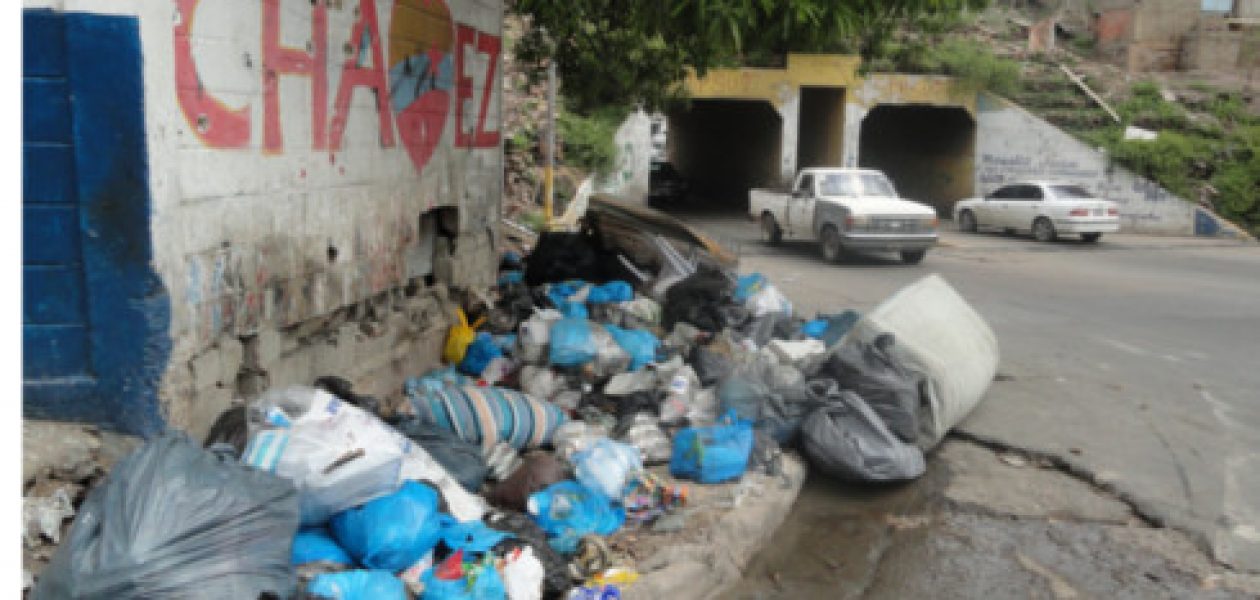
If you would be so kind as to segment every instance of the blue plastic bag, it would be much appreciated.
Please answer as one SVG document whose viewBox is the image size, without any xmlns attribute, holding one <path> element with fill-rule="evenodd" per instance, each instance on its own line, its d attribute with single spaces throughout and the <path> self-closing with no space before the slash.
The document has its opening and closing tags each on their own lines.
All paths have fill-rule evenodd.
<svg viewBox="0 0 1260 600">
<path fill-rule="evenodd" d="M 634 299 L 634 292 L 632 287 L 628 282 L 619 280 L 613 280 L 601 285 L 592 286 L 587 298 L 587 302 L 594 304 L 600 304 L 622 302 L 629 301 Z"/>
<path fill-rule="evenodd" d="M 736 303 L 742 304 L 747 301 L 749 297 L 761 290 L 767 282 L 766 278 L 760 273 L 751 273 L 751 274 L 740 276 L 737 280 L 736 288 L 732 295 L 733 299 Z"/>
<path fill-rule="evenodd" d="M 624 329 L 610 324 L 605 326 L 606 330 L 610 333 L 618 344 L 630 355 L 631 359 L 629 370 L 636 371 L 651 362 L 655 361 L 660 342 L 653 334 L 645 330 L 631 329 Z"/>
<path fill-rule="evenodd" d="M 325 562 L 342 565 L 355 565 L 353 558 L 342 548 L 338 545 L 325 527 L 300 529 L 294 538 L 292 550 L 292 564 L 296 566 L 316 562 Z"/>
<path fill-rule="evenodd" d="M 729 423 L 708 427 L 683 429 L 675 436 L 670 471 L 675 477 L 692 479 L 701 483 L 719 483 L 740 477 L 747 468 L 754 440 L 752 424 L 747 421 L 735 419 L 731 412 L 723 419 Z"/>
<path fill-rule="evenodd" d="M 490 362 L 495 358 L 503 356 L 503 350 L 495 343 L 493 335 L 481 331 L 467 348 L 465 355 L 459 366 L 461 371 L 472 376 L 480 376 Z"/>
<path fill-rule="evenodd" d="M 567 301 L 569 297 L 575 294 L 585 286 L 585 283 L 579 280 L 569 281 L 550 285 L 547 290 L 547 298 L 559 309 L 561 304 Z"/>
<path fill-rule="evenodd" d="M 314 595 L 332 600 L 407 600 L 408 596 L 403 582 L 387 571 L 373 570 L 354 570 L 341 572 L 319 574 L 309 585 L 307 591 Z"/>
<path fill-rule="evenodd" d="M 563 300 L 557 304 L 558 309 L 561 314 L 566 317 L 581 318 L 585 319 L 589 317 L 589 312 L 583 303 L 567 300 Z"/>
<path fill-rule="evenodd" d="M 551 364 L 558 366 L 579 366 L 593 361 L 597 355 L 598 347 L 592 335 L 590 322 L 583 318 L 574 318 L 570 317 L 559 320 L 553 324 L 550 331 L 549 358 Z"/>
<path fill-rule="evenodd" d="M 400 490 L 393 494 L 375 499 L 361 506 L 344 511 L 333 516 L 330 522 L 332 531 L 337 541 L 363 566 L 395 572 L 408 568 L 436 545 L 443 526 L 451 522 L 451 517 L 439 513 L 439 496 L 436 490 L 427 484 L 407 480 Z"/>
<path fill-rule="evenodd" d="M 453 365 L 433 370 L 421 376 L 407 379 L 404 385 L 404 394 L 408 396 L 433 391 L 440 391 L 450 386 L 457 386 L 473 385 L 473 380 L 459 372 Z"/>
<path fill-rule="evenodd" d="M 859 313 L 850 309 L 834 315 L 820 315 L 819 318 L 827 321 L 827 329 L 820 337 L 828 347 L 835 345 L 848 333 L 860 318 Z"/>
<path fill-rule="evenodd" d="M 446 546 L 452 550 L 463 550 L 467 553 L 483 553 L 490 552 L 494 546 L 511 536 L 507 533 L 491 528 L 481 521 L 471 521 L 462 523 L 453 522 L 446 525 L 441 531 L 441 539 Z"/>
<path fill-rule="evenodd" d="M 504 355 L 509 356 L 513 355 L 517 347 L 518 334 L 513 333 L 492 336 L 494 341 L 494 342 Z"/>
<path fill-rule="evenodd" d="M 569 554 L 575 552 L 580 538 L 586 534 L 610 535 L 623 525 L 625 518 L 624 509 L 597 491 L 588 488 L 573 480 L 566 480 L 554 484 L 530 496 L 527 503 L 530 514 L 547 535 L 550 545 L 558 552 Z"/>
<path fill-rule="evenodd" d="M 828 319 L 821 318 L 808 321 L 801 326 L 801 333 L 806 336 L 815 339 L 821 339 L 828 329 Z"/>
</svg>

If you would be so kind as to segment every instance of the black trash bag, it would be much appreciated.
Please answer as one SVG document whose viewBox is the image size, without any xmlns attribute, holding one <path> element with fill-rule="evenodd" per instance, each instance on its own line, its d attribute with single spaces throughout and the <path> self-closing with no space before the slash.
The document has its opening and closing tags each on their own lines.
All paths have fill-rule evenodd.
<svg viewBox="0 0 1260 600">
<path fill-rule="evenodd" d="M 248 431 L 246 415 L 246 409 L 243 405 L 229 408 L 220 414 L 212 426 L 204 443 L 204 447 L 209 448 L 216 445 L 230 446 L 234 451 L 234 458 L 240 457 L 248 443 Z"/>
<path fill-rule="evenodd" d="M 687 361 L 695 372 L 703 387 L 709 387 L 728 377 L 734 371 L 734 365 L 728 356 L 711 350 L 704 346 L 698 344 L 693 346 Z"/>
<path fill-rule="evenodd" d="M 805 418 L 815 410 L 825 404 L 822 396 L 835 383 L 829 380 L 817 380 L 788 386 L 774 387 L 762 406 L 760 418 L 756 427 L 766 430 L 780 445 L 790 446 L 796 443 L 801 425 Z"/>
<path fill-rule="evenodd" d="M 668 288 L 662 310 L 662 323 L 666 331 L 671 331 L 677 322 L 686 322 L 706 332 L 719 332 L 725 327 L 727 318 L 723 308 L 731 303 L 730 296 L 734 286 L 728 277 L 720 271 L 702 267 L 693 274 Z"/>
<path fill-rule="evenodd" d="M 392 424 L 399 432 L 420 446 L 470 493 L 477 494 L 489 472 L 489 468 L 485 460 L 479 445 L 469 443 L 458 437 L 455 433 L 434 424 L 425 422 L 418 417 L 410 416 L 397 421 Z"/>
<path fill-rule="evenodd" d="M 544 568 L 543 591 L 543 599 L 550 600 L 563 597 L 573 585 L 567 561 L 550 546 L 545 533 L 528 515 L 519 512 L 495 510 L 486 514 L 483 520 L 490 528 L 512 534 L 514 537 L 503 540 L 491 549 L 497 556 L 503 556 L 518 548 L 529 546 Z"/>
<path fill-rule="evenodd" d="M 910 371 L 893 354 L 894 338 L 892 334 L 885 333 L 878 336 L 869 344 L 856 339 L 848 339 L 835 349 L 826 360 L 823 369 L 838 382 L 842 389 L 854 391 L 866 401 L 902 441 L 914 444 L 919 438 L 919 411 L 921 406 L 920 383 L 921 378 Z"/>
<path fill-rule="evenodd" d="M 922 475 L 926 467 L 922 451 L 916 446 L 903 442 L 891 432 L 884 422 L 858 394 L 831 387 L 826 396 L 826 404 L 812 412 L 801 425 L 800 441 L 803 452 L 815 467 L 828 474 L 843 480 L 878 482 L 908 481 Z"/>
<path fill-rule="evenodd" d="M 378 417 L 382 417 L 381 411 L 382 403 L 375 397 L 357 394 L 352 390 L 353 384 L 342 377 L 326 375 L 318 378 L 314 381 L 314 387 L 326 391 L 340 399 L 364 410 Z"/>
<path fill-rule="evenodd" d="M 579 279 L 591 282 L 603 283 L 604 277 L 604 264 L 600 257 L 597 243 L 589 236 L 583 233 L 559 232 L 544 232 L 539 237 L 536 247 L 526 260 L 524 279 L 527 285 L 533 287 L 548 283 L 557 283 L 571 279 Z"/>
<path fill-rule="evenodd" d="M 32 594 L 33 600 L 104 598 L 111 600 L 257 598 L 264 596 L 289 599 L 296 591 L 297 579 L 291 560 L 291 548 L 299 523 L 298 492 L 290 481 L 231 461 L 224 461 L 196 445 L 186 434 L 179 432 L 158 436 L 116 464 L 102 484 L 90 493 L 57 553 L 40 578 Z"/>
</svg>

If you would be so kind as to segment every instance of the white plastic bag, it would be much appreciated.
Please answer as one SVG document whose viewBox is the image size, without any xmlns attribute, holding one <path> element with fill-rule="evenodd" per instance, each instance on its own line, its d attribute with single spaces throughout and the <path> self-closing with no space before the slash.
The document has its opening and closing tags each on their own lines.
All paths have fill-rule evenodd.
<svg viewBox="0 0 1260 600">
<path fill-rule="evenodd" d="M 536 399 L 550 401 L 565 387 L 565 380 L 548 367 L 528 365 L 522 368 L 520 375 L 521 391 Z"/>
<path fill-rule="evenodd" d="M 542 563 L 535 555 L 532 546 L 525 545 L 518 552 L 510 553 L 505 557 L 505 563 L 502 570 L 504 586 L 508 600 L 541 600 L 545 573 Z"/>
<path fill-rule="evenodd" d="M 767 283 L 761 290 L 750 296 L 745 305 L 752 313 L 754 318 L 777 312 L 790 317 L 793 311 L 793 306 L 789 299 L 779 291 L 777 287 Z"/>
<path fill-rule="evenodd" d="M 322 390 L 295 386 L 269 392 L 252 405 L 248 411 L 250 427 L 255 430 L 241 462 L 292 480 L 299 490 L 303 525 L 321 524 L 333 514 L 395 491 L 407 480 L 427 481 L 436 485 L 450 506 L 452 515 L 461 521 L 480 518 L 485 511 L 485 502 L 468 492 L 423 449 L 369 413 L 342 401 Z"/>
<path fill-rule="evenodd" d="M 609 432 L 601 427 L 590 424 L 584 421 L 572 420 L 564 423 L 559 426 L 553 435 L 553 445 L 558 456 L 564 460 L 573 463 L 576 454 L 589 448 L 597 441 L 607 437 Z"/>
<path fill-rule="evenodd" d="M 809 361 L 826 353 L 826 345 L 820 340 L 815 339 L 801 340 L 788 340 L 774 339 L 768 343 L 767 348 L 774 353 L 780 363 L 792 365 L 799 367 L 805 364 Z"/>
<path fill-rule="evenodd" d="M 608 376 L 628 371 L 632 358 L 604 327 L 596 323 L 591 323 L 590 330 L 597 349 L 596 357 L 594 363 L 594 370 L 597 375 Z"/>
<path fill-rule="evenodd" d="M 602 437 L 593 443 L 590 448 L 576 454 L 573 459 L 576 466 L 576 474 L 578 481 L 588 488 L 598 491 L 608 498 L 615 501 L 621 499 L 626 486 L 642 469 L 642 460 L 639 450 L 633 446 Z"/>
<path fill-rule="evenodd" d="M 553 309 L 539 309 L 528 319 L 521 323 L 518 329 L 518 344 L 520 348 L 520 358 L 524 363 L 540 364 L 546 361 L 546 352 L 549 342 L 551 325 L 562 318 L 563 314 Z"/>
<path fill-rule="evenodd" d="M 342 401 L 325 391 L 312 388 L 294 387 L 267 393 L 250 408 L 251 420 L 261 429 L 252 438 L 241 459 L 244 463 L 292 480 L 299 491 L 303 526 L 324 523 L 332 514 L 397 490 L 403 457 L 410 442 L 368 413 Z M 256 415 L 264 415 L 260 422 Z"/>
</svg>

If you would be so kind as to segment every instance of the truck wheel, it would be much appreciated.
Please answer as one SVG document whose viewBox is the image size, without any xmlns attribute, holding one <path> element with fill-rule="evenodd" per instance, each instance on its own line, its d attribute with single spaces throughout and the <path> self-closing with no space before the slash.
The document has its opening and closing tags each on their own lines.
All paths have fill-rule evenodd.
<svg viewBox="0 0 1260 600">
<path fill-rule="evenodd" d="M 977 223 L 971 210 L 964 210 L 959 215 L 959 230 L 963 232 L 974 233 L 978 230 Z"/>
<path fill-rule="evenodd" d="M 782 241 L 782 231 L 775 220 L 772 214 L 767 212 L 762 215 L 761 220 L 762 240 L 772 246 L 778 246 Z"/>
<path fill-rule="evenodd" d="M 902 250 L 900 255 L 904 263 L 912 265 L 920 263 L 926 255 L 927 250 Z"/>
<path fill-rule="evenodd" d="M 843 255 L 844 251 L 838 231 L 834 225 L 825 225 L 820 233 L 820 243 L 823 256 L 826 261 L 835 263 L 839 261 Z"/>
<path fill-rule="evenodd" d="M 1101 237 L 1103 233 L 1094 232 L 1092 233 L 1085 233 L 1080 236 L 1082 241 L 1086 243 L 1096 243 Z"/>
<path fill-rule="evenodd" d="M 1032 231 L 1036 240 L 1042 242 L 1054 242 L 1057 238 L 1057 234 L 1051 221 L 1045 217 L 1038 217 L 1034 222 L 1032 226 Z"/>
</svg>

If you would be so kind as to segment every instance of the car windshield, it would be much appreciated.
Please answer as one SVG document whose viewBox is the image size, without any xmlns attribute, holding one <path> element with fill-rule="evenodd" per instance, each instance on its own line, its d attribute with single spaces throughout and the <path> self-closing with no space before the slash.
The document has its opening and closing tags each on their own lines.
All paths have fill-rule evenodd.
<svg viewBox="0 0 1260 600">
<path fill-rule="evenodd" d="M 1076 185 L 1054 185 L 1050 187 L 1053 194 L 1056 198 L 1070 198 L 1091 199 L 1095 197 L 1091 193 L 1080 186 Z"/>
</svg>

